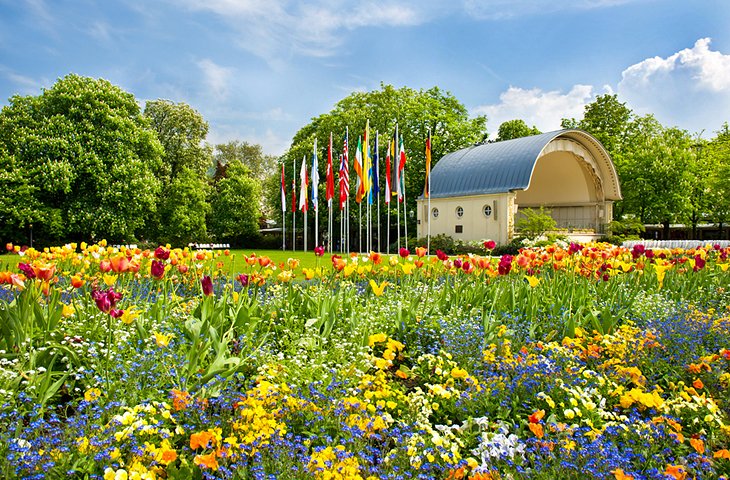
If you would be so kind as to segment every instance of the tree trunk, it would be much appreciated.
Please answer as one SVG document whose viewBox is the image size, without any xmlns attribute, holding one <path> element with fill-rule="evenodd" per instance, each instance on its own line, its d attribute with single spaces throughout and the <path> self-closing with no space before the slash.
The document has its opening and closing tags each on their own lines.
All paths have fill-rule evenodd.
<svg viewBox="0 0 730 480">
<path fill-rule="evenodd" d="M 662 223 L 663 227 L 663 239 L 665 240 L 669 240 L 670 238 L 670 221 L 666 221 Z"/>
</svg>

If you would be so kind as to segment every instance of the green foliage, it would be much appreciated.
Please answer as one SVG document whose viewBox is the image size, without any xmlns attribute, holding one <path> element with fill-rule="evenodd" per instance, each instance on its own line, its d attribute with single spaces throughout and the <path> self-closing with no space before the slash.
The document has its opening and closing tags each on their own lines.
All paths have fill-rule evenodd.
<svg viewBox="0 0 730 480">
<path fill-rule="evenodd" d="M 27 242 L 27 230 L 32 225 L 34 238 L 41 243 L 63 238 L 105 238 L 118 241 L 133 240 L 143 226 L 146 213 L 154 210 L 159 183 L 153 174 L 159 167 L 162 148 L 142 115 L 134 97 L 105 80 L 72 75 L 63 78 L 39 96 L 14 96 L 0 114 L 0 177 L 3 181 L 5 200 L 0 201 L 0 233 L 4 238 L 18 242 Z"/>
<path fill-rule="evenodd" d="M 240 245 L 244 240 L 253 238 L 258 235 L 259 201 L 261 194 L 261 186 L 258 181 L 250 177 L 248 168 L 236 159 L 226 164 L 222 178 L 215 182 L 211 191 L 210 201 L 212 209 L 209 221 L 211 234 L 219 241 Z"/>
<path fill-rule="evenodd" d="M 161 181 L 161 192 L 158 199 L 157 214 L 150 217 L 148 225 L 149 235 L 162 243 L 172 243 L 176 245 L 205 241 L 208 237 L 205 219 L 209 209 L 207 201 L 207 172 L 212 163 L 212 152 L 210 146 L 204 143 L 208 130 L 208 125 L 200 113 L 184 103 L 175 104 L 164 99 L 147 102 L 144 114 L 149 120 L 164 148 L 163 160 L 155 173 Z"/>
<path fill-rule="evenodd" d="M 610 242 L 619 245 L 625 240 L 640 239 L 640 234 L 645 231 L 644 225 L 637 217 L 630 217 L 619 220 L 614 220 L 608 224 L 608 230 L 609 234 L 608 238 Z"/>
<path fill-rule="evenodd" d="M 544 235 L 547 232 L 555 229 L 556 225 L 556 221 L 550 216 L 550 211 L 541 206 L 538 211 L 530 208 L 519 211 L 523 215 L 517 221 L 515 225 L 516 229 L 526 238 L 533 240 Z"/>
<path fill-rule="evenodd" d="M 533 135 L 537 135 L 541 133 L 534 125 L 530 127 L 521 119 L 513 119 L 515 120 L 504 121 L 499 127 L 496 141 L 502 141 L 524 137 Z"/>
</svg>

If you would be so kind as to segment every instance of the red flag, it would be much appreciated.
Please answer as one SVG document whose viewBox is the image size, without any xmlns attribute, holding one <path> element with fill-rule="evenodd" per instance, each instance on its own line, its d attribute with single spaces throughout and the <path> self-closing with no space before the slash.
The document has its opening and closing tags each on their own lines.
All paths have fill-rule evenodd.
<svg viewBox="0 0 730 480">
<path fill-rule="evenodd" d="M 334 177 L 332 161 L 332 134 L 331 132 L 328 150 L 328 158 L 326 178 L 326 199 L 329 204 L 334 197 Z"/>
</svg>

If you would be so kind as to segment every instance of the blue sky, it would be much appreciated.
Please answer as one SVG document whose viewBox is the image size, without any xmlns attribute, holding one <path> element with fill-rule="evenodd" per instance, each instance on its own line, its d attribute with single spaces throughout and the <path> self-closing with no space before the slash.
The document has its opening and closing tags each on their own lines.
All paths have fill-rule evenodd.
<svg viewBox="0 0 730 480">
<path fill-rule="evenodd" d="M 558 129 L 561 117 L 581 117 L 585 105 L 602 93 L 613 92 L 639 114 L 652 113 L 666 126 L 677 126 L 710 138 L 730 116 L 730 0 L 643 0 L 312 0 L 0 0 L 0 105 L 6 105 L 11 95 L 37 95 L 67 73 L 104 78 L 134 94 L 140 102 L 160 98 L 189 103 L 210 123 L 209 142 L 217 143 L 236 139 L 261 144 L 267 154 L 284 154 L 295 132 L 351 92 L 378 89 L 381 83 L 418 89 L 437 86 L 459 98 L 472 115 L 485 114 L 492 134 L 503 121 L 520 118 L 544 131 Z"/>
</svg>

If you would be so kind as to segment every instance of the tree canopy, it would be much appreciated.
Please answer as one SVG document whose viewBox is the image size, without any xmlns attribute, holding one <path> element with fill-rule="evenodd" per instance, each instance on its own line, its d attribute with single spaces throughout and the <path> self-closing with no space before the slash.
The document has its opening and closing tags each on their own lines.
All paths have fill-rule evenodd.
<svg viewBox="0 0 730 480">
<path fill-rule="evenodd" d="M 102 237 L 117 241 L 132 240 L 144 226 L 147 213 L 155 210 L 155 198 L 160 186 L 154 173 L 161 165 L 162 147 L 132 95 L 104 80 L 72 75 L 63 78 L 39 96 L 14 96 L 0 114 L 0 176 L 5 189 L 0 205 L 0 227 L 4 238 L 18 242 L 25 242 L 31 225 L 36 239 L 47 242 L 65 239 L 98 239 Z"/>
<path fill-rule="evenodd" d="M 502 141 L 540 134 L 543 133 L 534 126 L 530 127 L 521 119 L 513 119 L 515 120 L 504 121 L 499 127 L 496 141 Z"/>
</svg>

